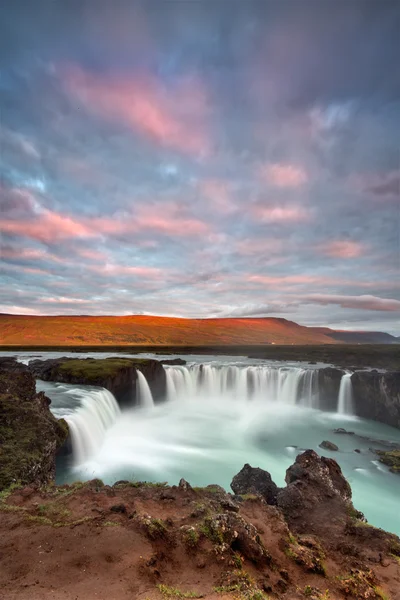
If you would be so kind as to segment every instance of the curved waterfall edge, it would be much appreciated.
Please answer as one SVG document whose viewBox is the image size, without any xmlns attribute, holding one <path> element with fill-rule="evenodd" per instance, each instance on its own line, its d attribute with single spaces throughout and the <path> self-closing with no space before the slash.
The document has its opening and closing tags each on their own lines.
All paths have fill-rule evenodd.
<svg viewBox="0 0 400 600">
<path fill-rule="evenodd" d="M 320 369 L 293 367 L 250 366 L 193 364 L 182 366 L 163 365 L 166 378 L 166 400 L 184 402 L 197 397 L 226 398 L 233 401 L 283 404 L 313 409 L 327 410 L 322 400 L 323 390 L 320 388 Z M 81 404 L 75 412 L 65 417 L 70 429 L 74 464 L 79 465 L 90 459 L 97 451 L 103 443 L 107 430 L 114 425 L 121 412 L 116 399 L 110 391 L 103 389 L 81 392 L 82 400 Z M 336 412 L 340 414 L 353 415 L 351 374 L 343 373 L 331 403 L 331 412 Z M 140 407 L 150 409 L 154 408 L 154 399 L 147 379 L 141 371 L 137 369 L 136 396 Z"/>
</svg>

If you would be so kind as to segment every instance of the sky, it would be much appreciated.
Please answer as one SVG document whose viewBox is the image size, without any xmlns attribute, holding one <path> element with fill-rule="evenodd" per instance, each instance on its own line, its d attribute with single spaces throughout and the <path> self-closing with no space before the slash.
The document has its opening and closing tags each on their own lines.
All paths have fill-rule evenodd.
<svg viewBox="0 0 400 600">
<path fill-rule="evenodd" d="M 85 0 L 13 0 L 0 5 L 0 312 L 32 314 L 152 314 L 189 317 L 263 316 L 283 317 L 303 324 L 367 330 L 380 329 L 400 336 L 400 4 L 395 0 L 272 0 Z"/>
</svg>

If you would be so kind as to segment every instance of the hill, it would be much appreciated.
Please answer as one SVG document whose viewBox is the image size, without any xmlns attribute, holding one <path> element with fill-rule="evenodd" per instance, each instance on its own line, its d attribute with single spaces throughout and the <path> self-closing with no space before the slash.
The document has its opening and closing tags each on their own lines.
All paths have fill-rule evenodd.
<svg viewBox="0 0 400 600">
<path fill-rule="evenodd" d="M 357 344 L 394 344 L 399 343 L 400 339 L 385 332 L 373 331 L 359 331 L 339 330 L 335 330 L 328 328 L 310 328 L 317 332 L 328 336 L 334 340 L 342 343 Z"/>
<path fill-rule="evenodd" d="M 285 319 L 272 318 L 192 319 L 146 316 L 46 316 L 0 315 L 0 343 L 4 345 L 104 345 L 129 345 L 192 346 L 287 344 L 328 344 L 337 343 L 331 337 Z"/>
<path fill-rule="evenodd" d="M 0 314 L 0 344 L 4 346 L 77 346 L 97 345 L 140 346 L 196 346 L 201 347 L 251 345 L 312 345 L 346 343 L 378 343 L 373 336 L 379 336 L 380 343 L 398 341 L 393 336 L 358 332 L 340 332 L 325 328 L 306 327 L 282 318 L 234 318 L 212 319 L 189 319 L 153 316 L 33 316 Z"/>
</svg>

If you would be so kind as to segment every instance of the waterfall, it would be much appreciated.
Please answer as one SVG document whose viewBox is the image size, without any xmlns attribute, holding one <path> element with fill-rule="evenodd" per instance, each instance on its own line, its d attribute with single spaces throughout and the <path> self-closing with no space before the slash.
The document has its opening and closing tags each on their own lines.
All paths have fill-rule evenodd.
<svg viewBox="0 0 400 600">
<path fill-rule="evenodd" d="M 344 415 L 354 415 L 353 404 L 353 397 L 351 377 L 351 373 L 345 373 L 341 379 L 338 398 L 338 402 L 337 413 Z"/>
<path fill-rule="evenodd" d="M 154 402 L 152 394 L 148 383 L 145 377 L 141 371 L 137 370 L 137 396 L 139 399 L 139 404 L 144 407 L 151 408 L 154 406 Z"/>
<path fill-rule="evenodd" d="M 318 370 L 292 367 L 248 366 L 201 364 L 194 364 L 185 366 L 177 366 L 165 365 L 168 400 L 178 400 L 187 402 L 196 397 L 209 398 L 228 397 L 235 401 L 242 401 L 275 402 L 302 406 L 310 408 L 319 408 Z"/>
<path fill-rule="evenodd" d="M 120 410 L 116 400 L 112 393 L 105 389 L 95 390 L 80 390 L 76 389 L 73 394 L 82 398 L 81 404 L 77 410 L 70 415 L 64 417 L 69 426 L 71 437 L 73 450 L 74 460 L 76 464 L 80 464 L 86 461 L 98 451 L 104 439 L 106 430 L 113 425 L 120 412 Z"/>
</svg>

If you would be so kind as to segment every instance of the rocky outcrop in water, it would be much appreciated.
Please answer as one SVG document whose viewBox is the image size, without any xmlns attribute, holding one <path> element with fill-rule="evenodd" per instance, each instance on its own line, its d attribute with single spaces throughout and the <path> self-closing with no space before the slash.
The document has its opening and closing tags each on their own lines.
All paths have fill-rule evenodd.
<svg viewBox="0 0 400 600">
<path fill-rule="evenodd" d="M 319 395 L 320 409 L 328 411 L 336 411 L 337 409 L 338 397 L 341 380 L 344 372 L 336 368 L 329 367 L 320 369 L 318 375 Z"/>
<path fill-rule="evenodd" d="M 241 471 L 234 477 L 231 483 L 231 487 L 236 495 L 256 494 L 261 496 L 268 504 L 275 505 L 277 496 L 279 489 L 272 479 L 270 474 L 263 469 L 251 467 L 249 464 L 245 464 Z"/>
<path fill-rule="evenodd" d="M 81 359 L 67 358 L 30 361 L 29 368 L 35 377 L 47 381 L 52 381 L 75 384 L 99 386 L 108 389 L 115 397 L 121 406 L 131 406 L 135 403 L 136 395 L 136 389 L 137 371 L 140 370 L 146 378 L 155 400 L 165 397 L 166 383 L 165 371 L 159 361 L 148 359 L 135 359 L 120 357 L 103 359 L 95 359 L 91 358 Z"/>
<path fill-rule="evenodd" d="M 400 372 L 359 371 L 353 374 L 351 378 L 353 389 L 353 395 L 356 414 L 361 417 L 384 423 L 393 427 L 400 428 Z"/>
<path fill-rule="evenodd" d="M 49 409 L 50 400 L 42 393 L 36 393 L 34 378 L 26 367 L 2 361 L 0 372 L 0 490 L 5 489 L 13 483 L 47 483 L 53 480 L 55 475 L 55 458 L 57 452 L 68 437 L 68 426 L 64 420 L 57 420 L 51 413 Z"/>
</svg>

